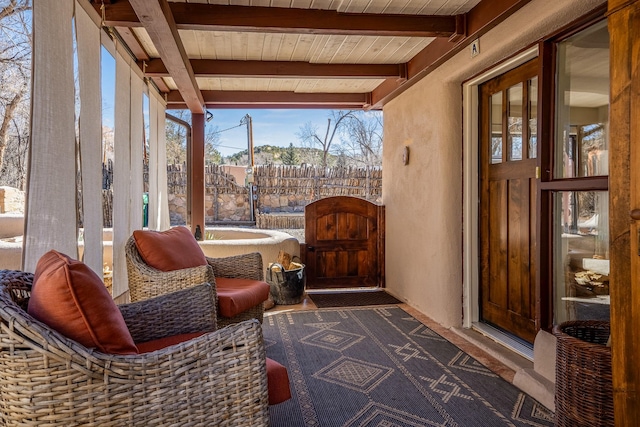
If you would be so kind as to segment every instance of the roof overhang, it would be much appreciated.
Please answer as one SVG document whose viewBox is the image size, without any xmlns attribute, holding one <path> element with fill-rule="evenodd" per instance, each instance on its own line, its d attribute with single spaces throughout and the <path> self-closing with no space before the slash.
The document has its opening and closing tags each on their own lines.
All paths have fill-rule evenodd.
<svg viewBox="0 0 640 427">
<path fill-rule="evenodd" d="M 470 43 L 526 4 L 530 0 L 467 0 L 452 8 L 428 6 L 398 9 L 385 0 L 371 0 L 364 8 L 342 3 L 336 8 L 310 9 L 307 2 L 272 0 L 273 7 L 217 4 L 218 0 L 209 0 L 211 4 L 185 3 L 163 0 L 114 0 L 92 4 L 103 22 L 129 49 L 146 77 L 152 80 L 161 92 L 165 93 L 169 108 L 187 108 L 194 113 L 201 113 L 208 108 L 296 108 L 379 109 Z"/>
</svg>

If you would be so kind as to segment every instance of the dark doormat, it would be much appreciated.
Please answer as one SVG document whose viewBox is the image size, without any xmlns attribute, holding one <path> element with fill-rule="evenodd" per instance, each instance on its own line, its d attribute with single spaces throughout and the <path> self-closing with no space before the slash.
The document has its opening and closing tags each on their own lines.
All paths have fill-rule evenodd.
<svg viewBox="0 0 640 427">
<path fill-rule="evenodd" d="M 403 302 L 381 290 L 379 291 L 347 292 L 308 293 L 308 295 L 318 308 L 345 307 L 381 305 L 399 304 Z"/>
</svg>

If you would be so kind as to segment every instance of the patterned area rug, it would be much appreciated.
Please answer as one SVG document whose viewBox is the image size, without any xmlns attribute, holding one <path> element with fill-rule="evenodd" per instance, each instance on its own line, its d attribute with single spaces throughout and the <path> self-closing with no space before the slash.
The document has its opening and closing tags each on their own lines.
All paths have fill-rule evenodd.
<svg viewBox="0 0 640 427">
<path fill-rule="evenodd" d="M 495 374 L 398 307 L 382 306 L 371 308 L 330 309 L 284 313 L 266 317 L 263 326 L 267 355 L 288 367 L 293 397 L 289 401 L 270 407 L 272 427 L 312 426 L 317 427 L 361 427 L 474 426 L 553 426 L 553 414 L 536 401 Z"/>
<path fill-rule="evenodd" d="M 376 291 L 348 292 L 307 293 L 307 294 L 318 308 L 343 307 L 370 306 L 373 305 L 380 305 L 401 304 L 399 300 L 382 290 Z"/>
</svg>

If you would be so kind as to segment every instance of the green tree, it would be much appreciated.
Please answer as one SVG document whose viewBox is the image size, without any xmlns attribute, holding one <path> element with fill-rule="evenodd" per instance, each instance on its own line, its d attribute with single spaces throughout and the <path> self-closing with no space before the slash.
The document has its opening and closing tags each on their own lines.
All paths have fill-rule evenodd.
<svg viewBox="0 0 640 427">
<path fill-rule="evenodd" d="M 212 164 L 210 163 L 217 164 L 222 164 L 222 156 L 220 152 L 215 148 L 216 146 L 214 142 L 207 140 L 205 142 L 205 163 Z M 217 126 L 213 128 L 217 130 Z M 220 137 L 216 136 L 216 140 Z"/>
<path fill-rule="evenodd" d="M 166 125 L 165 129 L 166 133 L 166 149 L 167 163 L 172 164 L 182 164 L 186 162 L 186 128 L 183 126 L 170 120 L 166 120 Z M 180 112 L 174 116 L 184 121 L 183 115 L 185 115 L 183 111 Z"/>
<path fill-rule="evenodd" d="M 299 163 L 298 160 L 297 154 L 295 148 L 291 142 L 290 145 L 286 148 L 281 157 L 282 163 L 285 165 L 295 165 Z"/>
<path fill-rule="evenodd" d="M 166 120 L 166 141 L 167 163 L 181 164 L 185 163 L 187 159 L 186 144 L 187 143 L 186 136 L 187 128 L 171 120 Z M 205 141 L 204 154 L 206 163 L 221 163 L 222 157 L 216 147 L 220 144 L 220 133 L 217 126 L 207 126 L 205 130 Z M 175 117 L 186 122 L 190 122 L 190 112 L 186 110 L 178 110 L 180 111 L 170 113 Z"/>
</svg>

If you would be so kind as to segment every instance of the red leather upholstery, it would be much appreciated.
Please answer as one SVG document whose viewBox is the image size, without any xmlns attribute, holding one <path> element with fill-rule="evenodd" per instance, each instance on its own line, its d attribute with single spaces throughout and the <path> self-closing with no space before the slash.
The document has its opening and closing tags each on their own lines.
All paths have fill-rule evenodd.
<svg viewBox="0 0 640 427">
<path fill-rule="evenodd" d="M 248 279 L 216 277 L 216 291 L 218 296 L 219 314 L 221 317 L 231 318 L 257 305 L 262 303 L 268 299 L 270 288 L 266 282 Z"/>
</svg>

